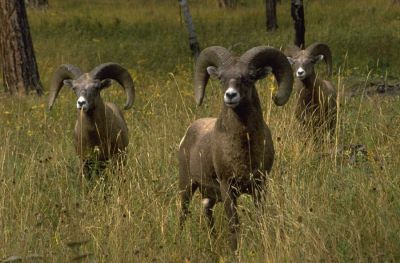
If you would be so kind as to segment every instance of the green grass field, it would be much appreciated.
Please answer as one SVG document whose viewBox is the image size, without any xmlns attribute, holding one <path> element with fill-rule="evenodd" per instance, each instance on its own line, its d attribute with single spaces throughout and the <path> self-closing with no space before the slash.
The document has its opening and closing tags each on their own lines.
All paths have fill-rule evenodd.
<svg viewBox="0 0 400 263">
<path fill-rule="evenodd" d="M 0 94 L 0 242 L 0 260 L 13 256 L 29 257 L 46 262 L 183 262 L 228 262 L 232 259 L 227 238 L 227 222 L 221 205 L 216 206 L 217 239 L 210 238 L 202 212 L 199 194 L 195 196 L 191 206 L 192 211 L 183 232 L 179 231 L 178 163 L 176 154 L 179 142 L 189 124 L 199 117 L 217 116 L 222 98 L 216 80 L 207 87 L 205 104 L 201 107 L 195 107 L 192 90 L 194 61 L 190 56 L 186 30 L 180 18 L 178 1 L 113 0 L 73 1 L 49 0 L 51 6 L 45 11 L 27 10 L 40 74 L 45 90 L 45 96 L 11 97 L 4 93 Z M 400 81 L 400 8 L 387 0 L 351 0 L 309 1 L 305 3 L 306 13 L 306 43 L 320 41 L 330 44 L 333 53 L 334 75 L 332 81 L 338 89 L 340 103 L 338 132 L 333 144 L 318 146 L 311 142 L 294 118 L 295 96 L 283 108 L 271 104 L 272 77 L 259 82 L 258 89 L 261 95 L 265 119 L 271 129 L 275 143 L 276 158 L 270 179 L 264 211 L 257 211 L 248 195 L 240 198 L 241 237 L 238 255 L 240 262 L 400 262 L 400 106 L 400 96 L 367 96 L 363 92 L 354 97 L 344 96 L 348 90 L 355 87 L 361 90 L 372 81 Z M 117 62 L 128 68 L 136 82 L 137 95 L 133 110 L 124 113 L 131 133 L 127 164 L 121 172 L 114 174 L 107 170 L 104 176 L 108 179 L 89 183 L 78 175 L 79 163 L 73 147 L 73 129 L 76 116 L 75 97 L 67 88 L 63 89 L 52 111 L 47 111 L 48 84 L 52 73 L 61 63 L 72 63 L 87 71 L 102 62 Z M 201 46 L 222 45 L 239 54 L 254 46 L 267 44 L 279 48 L 293 42 L 294 33 L 290 13 L 289 0 L 278 6 L 279 31 L 266 34 L 263 1 L 244 1 L 238 10 L 219 10 L 213 0 L 189 1 Z M 103 93 L 104 98 L 122 105 L 125 99 L 122 89 L 115 85 Z M 367 152 L 348 149 L 349 144 L 362 144 Z M 324 66 L 317 68 L 323 74 Z"/>
</svg>

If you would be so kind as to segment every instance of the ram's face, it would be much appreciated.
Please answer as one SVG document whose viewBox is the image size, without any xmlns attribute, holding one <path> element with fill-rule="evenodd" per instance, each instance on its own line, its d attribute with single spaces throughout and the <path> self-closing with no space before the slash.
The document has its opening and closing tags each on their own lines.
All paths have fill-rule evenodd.
<svg viewBox="0 0 400 263">
<path fill-rule="evenodd" d="M 224 102 L 226 106 L 230 108 L 234 108 L 238 106 L 242 101 L 247 100 L 252 100 L 253 89 L 255 89 L 254 84 L 257 80 L 264 77 L 268 73 L 266 68 L 259 70 L 250 70 L 246 67 L 239 65 L 237 65 L 228 69 L 218 69 L 215 67 L 211 66 L 206 69 L 209 75 L 220 80 L 222 89 L 224 96 Z"/>
<path fill-rule="evenodd" d="M 89 74 L 84 74 L 79 78 L 75 80 L 64 80 L 64 85 L 68 86 L 76 93 L 77 99 L 76 106 L 78 110 L 82 110 L 86 112 L 93 110 L 95 107 L 96 102 L 100 97 L 100 91 L 107 87 L 111 85 L 111 80 L 108 79 L 100 81 L 100 80 L 90 78 Z"/>
<path fill-rule="evenodd" d="M 303 80 L 310 76 L 310 75 L 314 74 L 314 67 L 317 62 L 323 59 L 323 55 L 319 55 L 315 56 L 310 55 L 303 50 L 296 54 L 298 55 L 292 57 L 288 57 L 288 59 L 292 66 L 295 73 L 295 75 L 298 79 Z"/>
</svg>

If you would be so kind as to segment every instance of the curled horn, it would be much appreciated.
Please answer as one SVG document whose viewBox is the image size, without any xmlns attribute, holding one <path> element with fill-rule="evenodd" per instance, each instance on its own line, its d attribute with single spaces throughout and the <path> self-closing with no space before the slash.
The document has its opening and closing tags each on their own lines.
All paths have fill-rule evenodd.
<svg viewBox="0 0 400 263">
<path fill-rule="evenodd" d="M 323 55 L 324 56 L 324 60 L 327 66 L 328 75 L 331 76 L 332 74 L 332 57 L 330 49 L 327 44 L 321 43 L 315 43 L 311 45 L 305 50 L 309 53 L 309 54 L 315 56 L 319 55 Z"/>
<path fill-rule="evenodd" d="M 82 71 L 77 67 L 73 65 L 67 64 L 63 64 L 56 70 L 52 77 L 52 79 L 50 85 L 50 90 L 48 107 L 49 111 L 52 107 L 63 85 L 63 81 L 67 79 L 75 79 L 82 75 Z"/>
<path fill-rule="evenodd" d="M 132 107 L 134 101 L 135 95 L 134 83 L 128 71 L 120 65 L 116 63 L 105 63 L 100 65 L 95 68 L 89 73 L 92 78 L 101 80 L 108 79 L 112 79 L 116 81 L 124 88 L 127 98 L 124 108 L 126 110 Z"/>
<path fill-rule="evenodd" d="M 201 105 L 204 97 L 205 92 L 205 88 L 210 77 L 207 71 L 207 67 L 212 66 L 219 68 L 222 66 L 228 65 L 233 62 L 233 56 L 226 48 L 218 46 L 213 46 L 205 49 L 200 53 L 197 59 L 194 80 L 195 78 L 194 88 L 195 98 L 197 105 Z"/>
<path fill-rule="evenodd" d="M 292 90 L 293 84 L 293 79 L 292 68 L 285 55 L 280 51 L 271 47 L 263 46 L 259 46 L 253 48 L 249 50 L 244 54 L 240 58 L 242 62 L 246 63 L 249 69 L 257 69 L 268 66 L 271 67 L 279 86 L 277 91 L 273 98 L 276 105 L 281 106 L 285 104 L 288 100 L 290 96 Z"/>
</svg>

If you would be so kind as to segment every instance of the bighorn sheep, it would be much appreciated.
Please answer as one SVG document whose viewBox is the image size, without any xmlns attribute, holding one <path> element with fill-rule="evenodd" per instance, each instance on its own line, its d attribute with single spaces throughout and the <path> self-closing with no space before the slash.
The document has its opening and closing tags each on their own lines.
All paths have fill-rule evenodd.
<svg viewBox="0 0 400 263">
<path fill-rule="evenodd" d="M 271 69 L 279 84 L 279 89 L 273 99 L 276 105 L 284 105 L 288 100 L 292 90 L 293 78 L 290 64 L 283 53 L 276 49 L 264 46 L 255 47 L 249 50 L 240 57 L 235 57 L 225 47 L 213 46 L 203 50 L 198 57 L 195 70 L 195 98 L 198 105 L 202 104 L 206 86 L 210 76 L 218 78 L 221 83 L 224 94 L 224 101 L 218 118 L 206 118 L 198 119 L 190 125 L 180 144 L 179 151 L 179 156 L 180 175 L 179 186 L 181 193 L 181 213 L 180 222 L 181 228 L 187 216 L 189 204 L 195 191 L 199 189 L 203 199 L 204 211 L 212 232 L 214 224 L 212 212 L 213 207 L 217 202 L 223 201 L 231 232 L 230 241 L 233 250 L 237 249 L 239 222 L 236 205 L 236 200 L 242 193 L 251 194 L 256 205 L 260 200 L 260 195 L 263 190 L 267 175 L 270 171 L 274 160 L 274 147 L 270 131 L 264 120 L 259 98 L 255 85 L 256 81 L 265 77 Z"/>
<path fill-rule="evenodd" d="M 295 46 L 288 47 L 285 52 L 292 66 L 296 76 L 295 86 L 299 92 L 299 96 L 295 114 L 298 120 L 305 125 L 311 125 L 313 133 L 320 134 L 327 131 L 333 134 L 336 124 L 336 90 L 331 82 L 317 78 L 314 70 L 314 66 L 319 60 L 324 60 L 327 65 L 328 75 L 331 76 L 332 72 L 332 58 L 330 49 L 326 44 L 320 43 L 315 43 L 303 50 Z"/>
<path fill-rule="evenodd" d="M 124 109 L 128 109 L 132 107 L 135 93 L 133 81 L 128 71 L 121 66 L 115 63 L 105 63 L 96 67 L 89 73 L 83 74 L 81 70 L 75 66 L 67 64 L 61 65 L 54 73 L 51 81 L 48 108 L 51 109 L 61 88 L 65 85 L 73 90 L 78 98 L 76 104 L 78 110 L 78 114 L 74 132 L 76 154 L 80 157 L 83 164 L 83 169 L 84 175 L 90 177 L 91 168 L 91 164 L 94 160 L 104 164 L 104 162 L 117 155 L 122 158 L 128 144 L 128 129 L 121 110 L 114 103 L 104 102 L 100 95 L 100 92 L 111 85 L 111 79 L 116 80 L 125 90 L 127 97 L 126 103 Z"/>
</svg>

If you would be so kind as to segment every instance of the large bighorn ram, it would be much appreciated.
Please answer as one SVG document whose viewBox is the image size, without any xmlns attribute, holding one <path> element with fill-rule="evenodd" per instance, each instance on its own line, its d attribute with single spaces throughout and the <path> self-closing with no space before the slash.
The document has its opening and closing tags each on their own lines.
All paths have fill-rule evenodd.
<svg viewBox="0 0 400 263">
<path fill-rule="evenodd" d="M 274 147 L 270 131 L 264 120 L 259 97 L 255 86 L 255 82 L 265 77 L 271 68 L 279 84 L 278 92 L 273 98 L 276 105 L 284 105 L 288 100 L 292 90 L 293 80 L 291 67 L 285 55 L 276 49 L 264 46 L 255 47 L 247 51 L 240 57 L 236 57 L 223 47 L 214 46 L 205 49 L 201 52 L 198 58 L 195 71 L 195 96 L 197 104 L 201 106 L 209 76 L 219 78 L 224 96 L 224 101 L 218 118 L 205 118 L 199 119 L 192 123 L 188 129 L 180 144 L 179 151 L 180 178 L 179 183 L 182 211 L 180 222 L 182 227 L 188 213 L 188 206 L 195 191 L 199 189 L 203 199 L 204 211 L 212 231 L 214 224 L 212 209 L 217 202 L 222 200 L 229 223 L 231 234 L 230 241 L 232 249 L 237 250 L 239 222 L 236 205 L 237 198 L 243 193 L 251 194 L 256 204 L 260 201 L 260 196 L 265 186 L 266 176 L 270 172 L 274 158 Z"/>
<path fill-rule="evenodd" d="M 111 79 L 116 80 L 125 90 L 127 97 L 126 103 L 124 109 L 128 109 L 132 107 L 135 93 L 133 81 L 128 71 L 118 64 L 114 63 L 106 63 L 98 66 L 88 73 L 83 73 L 78 67 L 67 64 L 61 65 L 54 74 L 51 81 L 48 107 L 51 109 L 61 88 L 65 85 L 73 90 L 78 98 L 76 104 L 78 110 L 78 114 L 74 132 L 76 154 L 77 153 L 83 163 L 84 175 L 90 177 L 90 173 L 91 163 L 95 160 L 103 163 L 115 156 L 123 157 L 125 151 L 128 144 L 128 129 L 122 113 L 118 107 L 114 104 L 109 102 L 104 102 L 100 95 L 100 92 L 111 85 Z"/>
<path fill-rule="evenodd" d="M 315 43 L 303 50 L 295 46 L 291 46 L 286 49 L 285 53 L 293 67 L 296 77 L 295 86 L 299 92 L 299 96 L 296 111 L 296 118 L 303 124 L 310 127 L 318 139 L 324 132 L 334 132 L 336 124 L 336 90 L 331 82 L 317 78 L 314 69 L 314 65 L 319 61 L 324 60 L 327 65 L 329 77 L 332 73 L 332 57 L 330 49 L 326 44 L 320 43 Z"/>
</svg>

